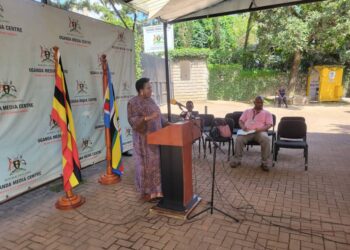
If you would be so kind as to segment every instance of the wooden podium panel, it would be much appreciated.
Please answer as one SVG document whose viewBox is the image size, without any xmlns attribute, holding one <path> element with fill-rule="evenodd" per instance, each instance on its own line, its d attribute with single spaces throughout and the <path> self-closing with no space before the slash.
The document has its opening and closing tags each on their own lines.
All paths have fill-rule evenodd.
<svg viewBox="0 0 350 250">
<path fill-rule="evenodd" d="M 148 144 L 162 145 L 175 146 L 183 146 L 189 144 L 193 141 L 201 136 L 200 125 L 200 120 L 192 120 L 188 121 L 181 121 L 168 126 L 147 135 L 147 140 Z"/>
<path fill-rule="evenodd" d="M 162 200 L 158 203 L 158 207 L 178 211 L 184 212 L 188 210 L 197 202 L 198 198 L 197 196 L 193 194 L 192 177 L 192 142 L 201 135 L 199 123 L 199 119 L 192 121 L 185 121 L 173 124 L 148 135 L 147 140 L 148 144 L 160 145 L 161 171 L 162 190 L 164 196 Z"/>
</svg>

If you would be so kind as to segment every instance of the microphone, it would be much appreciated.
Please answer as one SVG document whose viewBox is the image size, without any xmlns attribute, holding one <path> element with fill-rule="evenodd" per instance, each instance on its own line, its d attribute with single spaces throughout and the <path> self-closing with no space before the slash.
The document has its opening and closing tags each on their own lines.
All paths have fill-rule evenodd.
<svg viewBox="0 0 350 250">
<path fill-rule="evenodd" d="M 179 107 L 183 107 L 187 109 L 186 106 L 178 102 L 174 99 L 172 99 L 171 98 L 170 103 L 174 105 L 178 105 Z"/>
</svg>

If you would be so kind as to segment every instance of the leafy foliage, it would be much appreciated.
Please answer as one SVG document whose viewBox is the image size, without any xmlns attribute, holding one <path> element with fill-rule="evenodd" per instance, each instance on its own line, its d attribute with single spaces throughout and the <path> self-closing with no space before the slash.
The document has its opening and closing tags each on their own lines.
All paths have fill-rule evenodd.
<svg viewBox="0 0 350 250">
<path fill-rule="evenodd" d="M 247 13 L 241 15 L 233 15 L 220 17 L 216 18 L 204 19 L 193 21 L 175 24 L 174 28 L 175 34 L 175 48 L 187 48 L 191 47 L 200 48 L 206 48 L 223 50 L 232 49 L 244 46 L 245 34 L 248 17 Z M 254 31 L 250 39 L 251 43 L 256 43 L 256 38 Z"/>
<path fill-rule="evenodd" d="M 303 56 L 302 64 L 304 72 L 310 65 L 319 64 L 335 64 L 350 65 L 350 3 L 348 0 L 329 0 L 316 3 L 295 6 L 259 12 L 257 18 L 259 45 L 259 53 L 263 54 L 264 62 L 267 66 L 274 66 L 268 64 L 271 57 L 279 58 L 280 64 L 286 63 L 290 65 L 292 61 L 291 58 L 296 50 L 301 51 Z M 286 68 L 284 64 L 282 68 Z"/>
<path fill-rule="evenodd" d="M 288 83 L 287 78 L 297 88 L 302 89 L 305 83 L 304 75 L 298 77 L 298 70 L 305 74 L 309 66 L 319 64 L 338 64 L 345 66 L 344 86 L 347 86 L 349 81 L 350 51 L 350 0 L 326 0 L 320 2 L 286 7 L 263 11 L 255 12 L 251 24 L 248 28 L 249 14 L 232 15 L 214 18 L 210 18 L 175 24 L 175 50 L 169 53 L 171 58 L 207 58 L 210 65 L 210 82 L 209 97 L 241 100 L 262 91 L 273 89 L 282 78 L 284 83 Z M 123 22 L 118 18 L 112 10 L 108 0 L 100 0 L 91 4 L 89 0 L 67 0 L 64 7 L 81 9 L 86 8 L 100 14 L 103 20 L 114 24 L 124 26 Z M 142 49 L 142 23 L 137 23 L 135 31 L 136 61 L 136 74 L 141 75 L 140 53 Z M 123 6 L 119 12 L 129 27 L 132 27 L 134 11 Z M 218 72 L 228 76 L 224 82 L 218 80 Z M 232 64 L 241 64 L 240 71 L 235 65 L 235 70 L 230 73 Z M 246 36 L 250 39 L 245 47 L 245 41 Z M 288 78 L 288 72 L 292 72 Z M 270 88 L 265 84 L 271 84 Z"/>
<path fill-rule="evenodd" d="M 209 56 L 210 50 L 208 49 L 190 48 L 184 48 L 180 49 L 175 49 L 170 51 L 169 54 L 170 58 L 174 59 L 187 58 L 206 58 Z"/>
<path fill-rule="evenodd" d="M 264 69 L 244 70 L 241 65 L 233 64 L 235 65 L 219 65 L 209 64 L 209 86 L 208 99 L 213 100 L 230 100 L 245 101 L 253 99 L 257 95 L 269 96 L 273 95 L 280 84 L 285 84 L 288 80 L 288 74 L 278 71 Z M 303 82 L 306 82 L 303 74 Z"/>
</svg>

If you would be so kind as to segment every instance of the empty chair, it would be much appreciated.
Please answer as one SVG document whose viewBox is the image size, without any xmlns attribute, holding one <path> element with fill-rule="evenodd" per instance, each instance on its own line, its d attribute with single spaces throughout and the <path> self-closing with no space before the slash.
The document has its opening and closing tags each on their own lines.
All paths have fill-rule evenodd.
<svg viewBox="0 0 350 250">
<path fill-rule="evenodd" d="M 274 164 L 277 160 L 277 156 L 280 148 L 300 149 L 304 149 L 305 167 L 305 172 L 308 168 L 308 145 L 306 140 L 307 138 L 307 126 L 305 122 L 301 119 L 284 119 L 282 118 L 278 126 L 276 142 L 274 144 L 274 151 L 273 156 Z"/>
<path fill-rule="evenodd" d="M 281 120 L 281 121 L 288 120 L 297 120 L 304 121 L 305 123 L 305 118 L 304 117 L 296 116 L 284 116 L 286 117 L 282 117 Z"/>
<path fill-rule="evenodd" d="M 229 118 L 233 120 L 234 120 L 234 118 L 233 113 L 227 113 L 225 116 L 225 118 Z"/>
<path fill-rule="evenodd" d="M 180 116 L 175 114 L 171 114 L 171 118 L 170 116 L 171 122 L 177 122 L 181 120 L 180 118 L 181 118 Z M 168 118 L 168 114 L 164 113 L 161 114 L 164 119 L 167 120 Z"/>
<path fill-rule="evenodd" d="M 209 144 L 209 149 L 211 154 L 211 142 L 214 141 L 218 143 L 223 143 L 228 142 L 228 161 L 230 160 L 230 156 L 231 148 L 232 146 L 232 155 L 234 155 L 234 140 L 232 136 L 233 134 L 234 125 L 234 121 L 232 119 L 228 118 L 214 118 L 214 119 L 212 123 L 210 132 L 210 136 L 205 138 L 205 140 L 204 145 L 205 143 L 204 152 L 204 158 L 206 155 L 206 147 L 207 141 Z M 225 137 L 220 134 L 220 131 L 219 126 L 224 126 L 226 125 L 230 126 L 229 127 L 230 133 L 226 136 Z"/>
<path fill-rule="evenodd" d="M 214 119 L 214 115 L 210 114 L 200 114 L 197 116 L 199 116 L 202 122 L 202 124 L 201 122 L 203 132 L 209 132 L 213 121 Z"/>
<path fill-rule="evenodd" d="M 214 115 L 212 114 L 199 114 L 198 117 L 200 118 L 201 122 L 201 130 L 202 134 L 201 139 L 203 146 L 204 151 L 205 149 L 205 144 L 204 135 L 208 134 L 210 130 L 211 126 L 212 123 L 214 119 Z"/>
</svg>

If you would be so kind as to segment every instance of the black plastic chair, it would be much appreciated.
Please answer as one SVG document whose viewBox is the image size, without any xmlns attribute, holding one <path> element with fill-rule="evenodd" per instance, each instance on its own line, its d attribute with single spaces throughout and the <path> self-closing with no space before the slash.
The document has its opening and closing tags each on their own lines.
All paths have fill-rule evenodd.
<svg viewBox="0 0 350 250">
<path fill-rule="evenodd" d="M 202 122 L 201 124 L 202 126 L 202 130 L 203 132 L 207 132 L 209 133 L 212 123 L 214 119 L 214 115 L 212 114 L 200 114 L 197 116 L 199 116 Z"/>
<path fill-rule="evenodd" d="M 209 145 L 209 150 L 211 154 L 211 141 L 214 141 L 221 144 L 227 142 L 228 142 L 228 161 L 230 160 L 231 146 L 232 148 L 232 155 L 234 155 L 234 141 L 233 136 L 234 124 L 234 120 L 229 118 L 214 118 L 213 122 L 212 123 L 210 131 L 210 137 L 206 137 L 204 143 L 205 144 L 204 151 L 204 157 L 206 157 L 206 147 L 207 141 Z M 222 137 L 219 135 L 213 135 L 212 130 L 213 132 L 214 128 L 219 126 L 222 125 L 229 125 L 232 136 L 230 137 Z"/>
<path fill-rule="evenodd" d="M 300 149 L 304 149 L 305 166 L 305 172 L 308 168 L 308 154 L 307 133 L 307 126 L 305 121 L 298 119 L 293 120 L 284 119 L 282 118 L 278 126 L 277 137 L 274 147 L 273 159 L 274 161 L 273 166 L 277 160 L 278 152 L 280 148 Z"/>
<path fill-rule="evenodd" d="M 282 116 L 281 121 L 288 120 L 299 120 L 305 122 L 305 118 L 304 117 L 296 116 L 285 116 L 287 117 L 283 117 Z"/>
<path fill-rule="evenodd" d="M 201 120 L 202 135 L 201 137 L 203 144 L 203 148 L 205 151 L 205 144 L 204 135 L 209 134 L 211 127 L 212 123 L 214 119 L 215 118 L 213 114 L 199 114 L 198 116 Z"/>
<path fill-rule="evenodd" d="M 171 114 L 171 122 L 177 122 L 181 120 L 181 117 L 180 116 L 175 114 Z M 164 119 L 167 120 L 168 120 L 168 114 L 164 113 L 161 114 Z"/>
<path fill-rule="evenodd" d="M 197 111 L 193 111 L 192 110 L 190 119 L 194 119 L 199 118 L 199 112 Z M 178 116 L 182 119 L 186 119 L 185 118 L 188 112 L 186 111 L 187 112 L 183 112 Z"/>
<path fill-rule="evenodd" d="M 241 116 L 244 113 L 241 111 L 237 111 L 230 114 L 227 114 L 228 118 L 230 118 L 234 120 L 234 127 L 233 134 L 237 134 L 237 132 L 240 128 L 241 129 L 239 124 L 239 120 Z"/>
<path fill-rule="evenodd" d="M 273 113 L 272 115 L 273 121 L 272 131 L 270 128 L 267 132 L 268 136 L 271 136 L 272 138 L 272 142 L 271 153 L 273 152 L 274 144 L 274 143 L 276 139 L 276 133 L 275 129 L 276 121 L 276 117 Z M 250 146 L 254 146 L 261 145 L 258 142 L 254 141 L 249 141 L 247 144 L 247 151 L 249 147 Z"/>
</svg>

